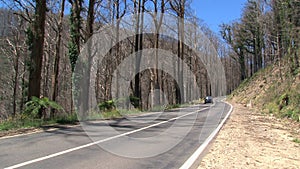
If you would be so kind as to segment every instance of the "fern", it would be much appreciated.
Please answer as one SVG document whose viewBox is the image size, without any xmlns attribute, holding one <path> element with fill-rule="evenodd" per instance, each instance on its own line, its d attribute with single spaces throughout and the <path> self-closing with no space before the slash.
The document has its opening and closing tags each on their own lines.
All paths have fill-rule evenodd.
<svg viewBox="0 0 300 169">
<path fill-rule="evenodd" d="M 46 97 L 40 98 L 36 98 L 38 97 L 33 96 L 32 99 L 25 104 L 25 108 L 24 112 L 26 115 L 36 118 L 38 114 L 41 109 L 46 108 L 52 108 L 58 110 L 63 110 L 62 106 L 57 103 L 53 101 L 49 100 L 50 99 Z"/>
</svg>

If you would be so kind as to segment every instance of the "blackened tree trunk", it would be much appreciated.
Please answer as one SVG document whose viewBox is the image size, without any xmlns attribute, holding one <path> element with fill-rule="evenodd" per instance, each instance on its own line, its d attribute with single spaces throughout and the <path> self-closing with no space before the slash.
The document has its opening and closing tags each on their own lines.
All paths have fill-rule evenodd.
<svg viewBox="0 0 300 169">
<path fill-rule="evenodd" d="M 184 54 L 184 22 L 185 12 L 186 0 L 173 0 L 175 1 L 170 1 L 170 3 L 172 10 L 174 10 L 177 15 L 178 19 L 178 60 L 177 64 L 178 62 L 178 75 L 179 87 L 180 91 L 176 90 L 177 95 L 178 103 L 181 103 L 185 101 L 184 97 L 183 70 L 184 72 L 183 68 L 184 62 L 183 64 Z M 181 95 L 182 97 L 179 96 Z"/>
<path fill-rule="evenodd" d="M 35 9 L 35 18 L 32 23 L 32 29 L 33 35 L 31 52 L 30 57 L 30 65 L 29 78 L 29 82 L 28 99 L 30 99 L 34 96 L 36 97 L 40 97 L 41 78 L 42 62 L 43 58 L 44 40 L 45 25 L 46 9 L 46 0 L 36 0 Z M 40 112 L 38 117 L 42 117 L 42 112 Z"/>
<path fill-rule="evenodd" d="M 143 46 L 142 47 L 143 38 L 142 34 L 143 28 L 143 14 L 141 13 L 141 9 L 142 7 L 144 11 L 144 6 L 145 0 L 138 0 L 138 5 L 136 5 L 136 1 L 134 1 L 134 5 L 136 20 L 136 26 L 135 45 L 136 60 L 135 67 L 135 73 L 136 73 L 134 81 L 134 96 L 137 98 L 139 98 L 139 103 L 137 107 L 140 108 L 142 107 L 141 103 L 142 103 L 140 80 L 140 72 L 139 74 L 140 69 L 140 65 L 142 53 L 141 54 L 142 50 Z"/>
</svg>

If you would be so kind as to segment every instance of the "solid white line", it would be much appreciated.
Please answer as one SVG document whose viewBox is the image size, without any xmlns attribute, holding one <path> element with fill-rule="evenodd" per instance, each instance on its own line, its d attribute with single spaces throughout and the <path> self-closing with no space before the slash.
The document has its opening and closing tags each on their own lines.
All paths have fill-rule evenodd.
<svg viewBox="0 0 300 169">
<path fill-rule="evenodd" d="M 217 134 L 220 130 L 226 121 L 227 119 L 230 115 L 233 109 L 233 107 L 230 103 L 226 103 L 229 104 L 231 108 L 230 109 L 228 113 L 222 121 L 218 126 L 210 135 L 204 142 L 204 143 L 199 146 L 199 147 L 189 158 L 180 168 L 181 169 L 189 169 L 195 162 L 209 144 Z"/>
<path fill-rule="evenodd" d="M 147 126 L 139 129 L 128 132 L 118 135 L 114 136 L 101 140 L 87 144 L 69 149 L 59 152 L 35 159 L 17 164 L 3 169 L 11 169 L 18 168 L 24 166 L 41 161 L 55 157 L 61 155 L 75 151 L 81 149 L 85 148 L 101 143 L 114 139 L 121 137 L 138 132 L 146 129 L 160 125 L 168 122 L 176 120 L 181 118 L 195 113 L 200 112 L 209 108 L 208 106 L 207 108 L 206 108 L 192 112 L 176 117 L 171 119 Z"/>
</svg>

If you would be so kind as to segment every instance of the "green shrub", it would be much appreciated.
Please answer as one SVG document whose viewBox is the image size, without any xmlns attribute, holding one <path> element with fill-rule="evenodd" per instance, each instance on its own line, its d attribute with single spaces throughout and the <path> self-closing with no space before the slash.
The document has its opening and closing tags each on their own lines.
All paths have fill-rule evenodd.
<svg viewBox="0 0 300 169">
<path fill-rule="evenodd" d="M 278 111 L 278 107 L 277 104 L 276 104 L 272 102 L 271 102 L 267 104 L 266 104 L 265 108 L 268 112 L 266 113 L 274 114 L 278 113 L 279 109 Z"/>
<path fill-rule="evenodd" d="M 105 101 L 99 104 L 98 106 L 101 111 L 110 110 L 116 109 L 115 108 L 115 101 L 113 100 L 107 100 L 109 101 Z"/>
<path fill-rule="evenodd" d="M 287 107 L 289 103 L 289 95 L 286 93 L 285 93 L 281 95 L 278 102 L 279 104 L 279 110 L 283 109 L 286 105 Z"/>
<path fill-rule="evenodd" d="M 63 116 L 56 119 L 55 122 L 61 124 L 76 124 L 78 121 L 77 115 L 74 113 L 74 114 Z"/>
<path fill-rule="evenodd" d="M 167 110 L 171 109 L 180 108 L 180 104 L 174 104 L 172 105 L 167 105 L 166 108 Z"/>
<path fill-rule="evenodd" d="M 16 121 L 13 121 L 9 119 L 5 120 L 0 123 L 0 131 L 6 131 L 12 129 L 17 128 L 18 124 L 17 126 Z"/>
<path fill-rule="evenodd" d="M 45 108 L 52 108 L 58 110 L 63 110 L 62 106 L 61 106 L 57 103 L 53 101 L 49 100 L 50 99 L 46 97 L 40 98 L 36 98 L 38 97 L 33 96 L 30 101 L 28 101 L 25 105 L 24 114 L 29 117 L 33 118 L 37 118 L 40 111 Z"/>
<path fill-rule="evenodd" d="M 137 97 L 131 95 L 129 98 L 131 104 L 136 108 L 138 108 L 140 105 L 139 101 L 141 100 Z"/>
<path fill-rule="evenodd" d="M 300 144 L 300 139 L 296 138 L 292 140 L 294 142 Z"/>
<path fill-rule="evenodd" d="M 280 111 L 282 117 L 285 117 L 290 118 L 299 122 L 300 122 L 300 110 L 296 108 L 292 107 L 287 107 L 283 109 Z"/>
<path fill-rule="evenodd" d="M 14 118 L 10 118 L 5 120 L 0 123 L 0 131 L 6 131 L 15 129 L 28 128 L 35 127 L 39 127 L 47 122 L 41 119 L 26 118 L 19 116 L 18 116 Z"/>
<path fill-rule="evenodd" d="M 102 117 L 102 118 L 106 119 L 110 119 L 119 118 L 123 116 L 118 112 L 120 111 L 114 110 L 110 110 L 112 111 L 108 111 L 101 113 Z"/>
<path fill-rule="evenodd" d="M 28 117 L 29 116 L 17 115 L 17 116 L 13 118 L 9 118 L 3 121 L 1 121 L 0 126 L 0 131 L 5 131 L 17 129 L 30 128 L 35 128 L 40 127 L 44 125 L 59 124 L 76 124 L 78 121 L 76 114 L 71 114 L 73 115 L 69 115 L 58 117 L 54 119 L 48 120 L 32 118 Z"/>
</svg>

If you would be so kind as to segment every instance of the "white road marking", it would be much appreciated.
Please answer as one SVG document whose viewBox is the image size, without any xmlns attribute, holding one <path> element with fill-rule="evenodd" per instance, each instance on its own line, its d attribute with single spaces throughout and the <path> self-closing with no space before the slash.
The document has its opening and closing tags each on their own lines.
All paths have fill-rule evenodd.
<svg viewBox="0 0 300 169">
<path fill-rule="evenodd" d="M 210 135 L 199 147 L 189 158 L 180 168 L 181 169 L 189 169 L 195 162 L 209 144 L 217 134 L 220 130 L 224 124 L 231 113 L 233 109 L 233 107 L 230 103 L 226 103 L 229 104 L 231 108 L 230 109 L 228 113 L 222 121 L 218 126 Z"/>
<path fill-rule="evenodd" d="M 5 169 L 11 169 L 18 168 L 24 166 L 41 161 L 48 159 L 65 154 L 81 149 L 85 148 L 101 143 L 115 139 L 121 137 L 138 132 L 146 129 L 160 125 L 168 122 L 176 120 L 189 115 L 199 112 L 203 111 L 210 108 L 211 107 L 206 107 L 208 108 L 203 108 L 203 109 L 192 112 L 164 121 L 147 126 L 139 129 L 128 132 L 118 135 L 110 137 L 94 142 L 90 143 L 80 146 L 69 149 L 52 154 L 51 154 L 38 158 L 28 161 L 24 162 L 11 166 L 4 168 Z"/>
</svg>

